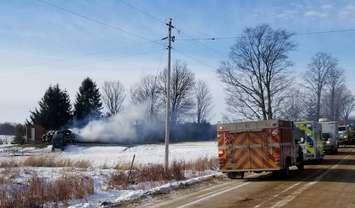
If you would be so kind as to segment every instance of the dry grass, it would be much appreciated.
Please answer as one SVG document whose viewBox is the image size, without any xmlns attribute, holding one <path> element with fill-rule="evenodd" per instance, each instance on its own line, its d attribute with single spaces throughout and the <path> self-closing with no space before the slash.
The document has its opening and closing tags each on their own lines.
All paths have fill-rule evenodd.
<svg viewBox="0 0 355 208">
<path fill-rule="evenodd" d="M 175 179 L 176 180 L 181 180 L 185 178 L 184 173 L 184 164 L 180 162 L 173 162 L 173 163 L 168 170 L 165 170 L 164 166 L 159 164 L 151 165 L 146 165 L 138 167 L 133 168 L 132 172 L 127 171 L 117 170 L 118 171 L 110 176 L 108 183 L 109 187 L 118 189 L 125 188 L 130 184 L 137 184 L 143 182 L 147 182 L 166 181 Z"/>
<path fill-rule="evenodd" d="M 7 179 L 4 175 L 0 175 L 0 186 L 2 186 L 6 184 L 7 184 L 8 180 Z"/>
<path fill-rule="evenodd" d="M 35 175 L 27 181 L 26 185 L 15 187 L 9 185 L 1 187 L 0 192 L 0 207 L 4 208 L 41 207 L 46 203 L 52 203 L 56 204 L 59 202 L 63 202 L 72 199 L 76 199 L 85 197 L 85 196 L 94 192 L 94 184 L 92 179 L 88 177 L 80 175 L 64 175 L 52 182 L 48 182 L 48 181 Z"/>
<path fill-rule="evenodd" d="M 77 161 L 69 159 L 56 159 L 55 157 L 51 157 L 37 156 L 38 157 L 32 156 L 33 157 L 29 157 L 23 161 L 23 166 L 36 167 L 74 167 L 87 169 L 87 168 L 91 167 L 91 165 L 89 161 L 83 160 L 79 160 Z"/>
<path fill-rule="evenodd" d="M 62 159 L 58 159 L 53 156 L 31 156 L 29 157 L 28 157 L 22 161 L 9 160 L 0 162 L 0 168 L 4 168 L 21 167 L 25 166 L 30 167 L 71 167 L 87 169 L 87 168 L 91 167 L 91 163 L 89 161 L 85 160 L 80 160 Z"/>
<path fill-rule="evenodd" d="M 1 183 L 0 182 L 0 186 L 1 184 L 5 184 L 10 183 L 20 175 L 20 171 L 17 169 L 10 168 L 7 168 L 3 169 L 0 173 L 0 180 L 2 180 L 2 182 L 6 181 L 5 182 L 7 183 Z"/>
<path fill-rule="evenodd" d="M 206 158 L 200 158 L 194 161 L 186 162 L 185 165 L 185 170 L 199 171 L 212 170 L 217 170 L 219 166 L 219 163 L 217 158 L 210 158 L 204 157 Z"/>
<path fill-rule="evenodd" d="M 116 171 L 121 171 L 128 170 L 130 167 L 130 163 L 125 163 L 119 162 L 121 163 L 117 163 L 114 167 L 114 169 L 118 170 Z"/>
<path fill-rule="evenodd" d="M 14 160 L 8 160 L 4 161 L 1 161 L 0 164 L 0 168 L 7 168 L 18 167 L 20 166 L 19 162 L 18 162 Z"/>
<path fill-rule="evenodd" d="M 108 183 L 109 187 L 119 189 L 127 188 L 128 185 L 132 184 L 136 184 L 144 182 L 163 182 L 171 180 L 181 180 L 185 179 L 185 172 L 189 170 L 194 171 L 216 170 L 218 167 L 218 160 L 214 158 L 213 159 L 207 158 L 200 158 L 199 160 L 188 162 L 181 161 L 179 162 L 174 161 L 167 171 L 165 170 L 163 165 L 157 164 L 146 165 L 134 167 L 130 175 L 126 168 L 123 171 L 121 166 L 116 168 L 117 171 L 110 176 Z"/>
</svg>

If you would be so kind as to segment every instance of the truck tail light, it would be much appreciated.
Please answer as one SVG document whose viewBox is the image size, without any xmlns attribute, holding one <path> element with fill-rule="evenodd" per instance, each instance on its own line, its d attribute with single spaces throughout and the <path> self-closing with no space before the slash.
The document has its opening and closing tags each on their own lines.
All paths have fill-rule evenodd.
<svg viewBox="0 0 355 208">
<path fill-rule="evenodd" d="M 280 161 L 280 154 L 278 153 L 274 153 L 273 156 L 275 161 Z"/>
<path fill-rule="evenodd" d="M 223 145 L 224 143 L 224 136 L 221 134 L 217 134 L 217 137 L 218 145 Z"/>
<path fill-rule="evenodd" d="M 218 153 L 218 154 L 219 157 L 223 157 L 224 155 L 224 151 L 223 150 L 219 150 Z"/>
</svg>

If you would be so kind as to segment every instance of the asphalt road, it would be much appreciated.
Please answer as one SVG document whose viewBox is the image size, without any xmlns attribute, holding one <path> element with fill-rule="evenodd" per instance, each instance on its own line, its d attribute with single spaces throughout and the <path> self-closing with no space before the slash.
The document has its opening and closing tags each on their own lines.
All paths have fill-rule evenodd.
<svg viewBox="0 0 355 208">
<path fill-rule="evenodd" d="M 211 208 L 229 208 L 233 207 L 244 208 L 277 208 L 281 207 L 294 208 L 315 208 L 319 207 L 326 208 L 355 208 L 355 146 L 348 147 L 339 149 L 338 155 L 327 155 L 323 161 L 317 164 L 312 164 L 306 165 L 304 171 L 294 171 L 290 177 L 285 179 L 279 178 L 268 174 L 252 175 L 242 180 L 238 179 L 232 180 L 225 178 L 204 183 L 197 186 L 172 192 L 172 193 L 146 199 L 138 203 L 129 205 L 136 207 L 190 208 L 204 207 Z"/>
</svg>

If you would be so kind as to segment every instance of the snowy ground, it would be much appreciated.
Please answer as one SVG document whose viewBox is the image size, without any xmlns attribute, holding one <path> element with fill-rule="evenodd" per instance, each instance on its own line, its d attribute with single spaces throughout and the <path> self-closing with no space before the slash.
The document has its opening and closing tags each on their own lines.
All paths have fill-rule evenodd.
<svg viewBox="0 0 355 208">
<path fill-rule="evenodd" d="M 129 163 L 135 154 L 135 164 L 159 163 L 162 164 L 164 163 L 165 146 L 160 144 L 154 144 L 150 145 L 140 145 L 132 147 L 112 146 L 75 146 L 77 145 L 68 146 L 60 155 L 61 157 L 79 160 L 88 160 L 96 167 L 100 167 L 105 166 L 112 167 L 119 163 Z M 205 157 L 212 158 L 217 156 L 217 142 L 191 142 L 172 144 L 170 146 L 170 160 L 173 161 L 180 161 L 178 160 L 190 161 Z"/>
<path fill-rule="evenodd" d="M 13 140 L 14 136 L 12 135 L 0 135 L 0 146 L 9 145 L 10 145 Z"/>
<path fill-rule="evenodd" d="M 51 153 L 51 146 L 41 149 L 29 147 L 25 148 L 20 148 L 16 146 L 12 146 L 4 145 L 0 146 L 0 160 L 15 159 L 19 161 L 33 155 L 38 156 L 42 155 L 47 156 L 51 155 L 57 158 L 76 160 L 87 160 L 94 166 L 88 169 L 41 167 L 21 167 L 17 168 L 19 173 L 16 182 L 20 183 L 31 177 L 35 172 L 38 176 L 53 180 L 67 172 L 84 174 L 93 178 L 95 187 L 95 193 L 82 200 L 74 200 L 69 202 L 72 208 L 85 207 L 96 207 L 103 202 L 118 202 L 137 198 L 151 193 L 165 191 L 175 188 L 183 184 L 196 182 L 220 173 L 211 170 L 203 172 L 194 172 L 186 173 L 186 181 L 169 181 L 165 183 L 150 183 L 131 187 L 127 190 L 109 190 L 106 183 L 109 176 L 115 171 L 113 168 L 116 164 L 129 163 L 135 154 L 135 165 L 140 164 L 162 164 L 164 160 L 164 145 L 153 144 L 155 145 L 140 145 L 132 147 L 112 146 L 87 146 L 73 145 L 69 146 L 62 152 Z M 216 142 L 189 142 L 187 143 L 170 144 L 170 161 L 193 161 L 202 158 L 215 158 L 217 153 L 217 146 Z"/>
</svg>

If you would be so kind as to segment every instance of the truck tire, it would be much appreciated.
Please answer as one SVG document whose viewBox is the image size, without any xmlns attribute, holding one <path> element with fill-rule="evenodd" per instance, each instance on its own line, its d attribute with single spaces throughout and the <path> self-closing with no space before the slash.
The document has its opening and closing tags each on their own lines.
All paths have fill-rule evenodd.
<svg viewBox="0 0 355 208">
<path fill-rule="evenodd" d="M 282 177 L 289 177 L 290 175 L 290 170 L 289 168 L 291 164 L 290 158 L 287 158 L 286 161 L 285 168 L 281 170 L 281 173 Z"/>
<path fill-rule="evenodd" d="M 231 179 L 243 179 L 244 177 L 244 172 L 229 172 L 228 174 L 227 172 L 227 177 Z"/>
<path fill-rule="evenodd" d="M 297 159 L 297 163 L 296 168 L 297 166 L 298 170 L 304 170 L 304 163 L 303 152 L 299 152 L 299 158 Z"/>
<path fill-rule="evenodd" d="M 297 170 L 301 170 L 300 171 L 304 170 L 304 162 L 302 161 L 300 162 L 295 166 L 299 169 Z"/>
<path fill-rule="evenodd" d="M 289 167 L 286 167 L 286 168 L 282 170 L 282 176 L 286 178 L 290 176 L 290 171 Z"/>
</svg>

